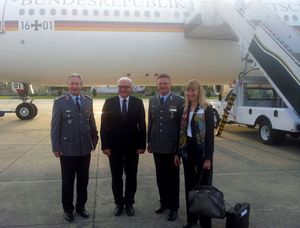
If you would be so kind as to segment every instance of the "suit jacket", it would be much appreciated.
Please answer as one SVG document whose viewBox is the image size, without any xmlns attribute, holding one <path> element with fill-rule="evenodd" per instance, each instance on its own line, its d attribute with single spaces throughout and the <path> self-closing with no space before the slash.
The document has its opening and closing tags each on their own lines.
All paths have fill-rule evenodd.
<svg viewBox="0 0 300 228">
<path fill-rule="evenodd" d="M 171 93 L 163 104 L 160 103 L 160 99 L 159 95 L 153 97 L 149 99 L 148 132 L 148 141 L 151 145 L 151 150 L 155 153 L 170 154 L 177 153 L 178 147 L 180 128 L 181 117 L 183 110 L 184 99 L 180 96 L 173 93 Z"/>
<path fill-rule="evenodd" d="M 102 150 L 106 149 L 110 149 L 113 151 L 121 152 L 125 150 L 135 151 L 138 149 L 145 149 L 146 145 L 146 136 L 145 117 L 145 113 L 144 106 L 142 100 L 134 97 L 130 96 L 127 110 L 126 119 L 122 118 L 120 105 L 119 96 L 115 96 L 106 100 L 103 107 L 101 118 L 101 130 L 100 130 Z"/>
<path fill-rule="evenodd" d="M 72 98 L 69 93 L 54 100 L 53 108 L 52 112 L 51 129 L 52 152 L 62 152 L 64 156 L 81 156 L 89 154 L 96 147 L 98 140 L 98 133 L 95 122 L 93 110 L 93 103 L 92 98 L 85 95 L 81 95 L 81 110 L 82 111 L 78 112 L 77 108 Z"/>
</svg>

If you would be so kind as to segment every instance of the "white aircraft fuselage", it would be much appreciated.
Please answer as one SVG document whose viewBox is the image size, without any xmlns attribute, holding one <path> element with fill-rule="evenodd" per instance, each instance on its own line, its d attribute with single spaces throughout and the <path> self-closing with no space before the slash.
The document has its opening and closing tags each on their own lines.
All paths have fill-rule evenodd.
<svg viewBox="0 0 300 228">
<path fill-rule="evenodd" d="M 188 79 L 197 78 L 204 84 L 224 84 L 231 83 L 242 69 L 241 57 L 238 42 L 234 40 L 189 39 L 184 36 L 185 21 L 188 17 L 194 0 L 1 0 L 0 8 L 0 81 L 19 81 L 32 84 L 49 85 L 66 85 L 66 76 L 73 72 L 82 74 L 86 85 L 114 84 L 119 77 L 129 75 L 136 84 L 144 85 L 155 84 L 155 76 L 160 73 L 167 73 L 171 75 L 173 84 L 185 84 Z M 287 2 L 283 1 L 267 1 L 271 8 L 280 16 L 284 18 L 285 14 L 299 15 L 300 9 L 299 1 Z M 298 21 L 292 19 L 288 23 L 297 27 L 300 20 L 300 15 Z"/>
</svg>

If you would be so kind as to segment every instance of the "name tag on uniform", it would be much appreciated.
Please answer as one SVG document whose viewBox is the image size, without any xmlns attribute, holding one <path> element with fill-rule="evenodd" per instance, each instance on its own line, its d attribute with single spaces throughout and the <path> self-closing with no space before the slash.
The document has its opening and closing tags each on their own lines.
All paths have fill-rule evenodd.
<svg viewBox="0 0 300 228">
<path fill-rule="evenodd" d="M 204 114 L 204 109 L 199 109 L 197 112 L 197 114 Z"/>
<path fill-rule="evenodd" d="M 172 112 L 177 112 L 177 109 L 175 108 L 170 108 L 169 111 Z"/>
</svg>

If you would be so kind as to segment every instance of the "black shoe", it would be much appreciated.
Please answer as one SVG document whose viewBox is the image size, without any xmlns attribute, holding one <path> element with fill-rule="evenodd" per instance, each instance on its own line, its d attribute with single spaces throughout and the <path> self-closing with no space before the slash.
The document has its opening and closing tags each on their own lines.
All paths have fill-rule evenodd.
<svg viewBox="0 0 300 228">
<path fill-rule="evenodd" d="M 89 214 L 84 208 L 82 211 L 76 211 L 77 215 L 78 214 L 82 217 L 87 219 L 87 217 L 88 219 L 90 215 Z"/>
<path fill-rule="evenodd" d="M 187 224 L 183 225 L 183 228 L 191 228 L 193 225 L 193 223 L 185 223 Z"/>
<path fill-rule="evenodd" d="M 123 206 L 118 205 L 118 207 L 117 205 L 114 211 L 114 215 L 116 216 L 120 216 L 122 214 L 123 210 Z"/>
<path fill-rule="evenodd" d="M 170 210 L 170 211 L 167 217 L 168 220 L 171 221 L 175 220 L 177 217 L 177 210 Z"/>
<path fill-rule="evenodd" d="M 133 216 L 135 213 L 135 211 L 132 205 L 128 206 L 126 206 L 125 210 L 126 208 L 126 214 L 129 216 Z"/>
<path fill-rule="evenodd" d="M 155 209 L 155 213 L 158 214 L 160 214 L 164 212 L 166 208 L 161 205 L 159 206 Z"/>
<path fill-rule="evenodd" d="M 74 220 L 73 213 L 71 212 L 66 213 L 64 215 L 64 219 L 69 222 L 72 222 Z"/>
</svg>

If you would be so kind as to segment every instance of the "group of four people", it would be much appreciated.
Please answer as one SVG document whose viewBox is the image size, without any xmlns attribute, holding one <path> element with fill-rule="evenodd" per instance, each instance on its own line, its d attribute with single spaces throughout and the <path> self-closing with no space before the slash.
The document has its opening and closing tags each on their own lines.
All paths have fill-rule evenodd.
<svg viewBox="0 0 300 228">
<path fill-rule="evenodd" d="M 170 76 L 166 74 L 160 74 L 157 78 L 158 95 L 150 98 L 149 104 L 147 148 L 148 152 L 153 153 L 156 171 L 156 178 L 160 200 L 159 206 L 155 209 L 155 213 L 160 214 L 169 209 L 167 218 L 170 222 L 176 219 L 179 206 L 179 168 L 182 160 L 184 168 L 187 222 L 183 227 L 189 228 L 199 220 L 202 227 L 207 228 L 211 227 L 211 217 L 200 217 L 189 213 L 188 192 L 198 184 L 212 184 L 212 165 L 214 146 L 214 120 L 211 106 L 206 103 L 200 83 L 196 80 L 189 81 L 186 86 L 185 99 L 172 92 Z M 93 112 L 93 103 L 91 98 L 81 94 L 82 82 L 80 75 L 73 74 L 68 77 L 68 93 L 54 101 L 51 125 L 52 148 L 54 155 L 60 159 L 62 178 L 62 201 L 65 219 L 70 222 L 74 219 L 73 214 L 74 208 L 81 217 L 88 218 L 89 214 L 84 207 L 87 200 L 87 188 L 89 176 L 90 152 L 95 149 L 99 139 Z M 133 205 L 135 201 L 135 195 L 137 187 L 137 176 L 139 155 L 144 153 L 146 149 L 146 135 L 145 112 L 142 100 L 131 95 L 132 87 L 132 80 L 126 77 L 118 79 L 118 96 L 107 98 L 102 109 L 100 134 L 102 151 L 109 159 L 112 181 L 112 190 L 116 207 L 114 211 L 115 216 L 120 216 L 125 208 L 127 216 L 133 216 L 135 212 Z M 76 186 L 77 190 L 76 204 L 73 206 L 73 194 L 75 175 L 77 180 Z M 123 188 L 123 171 L 126 175 L 125 188 Z"/>
</svg>

